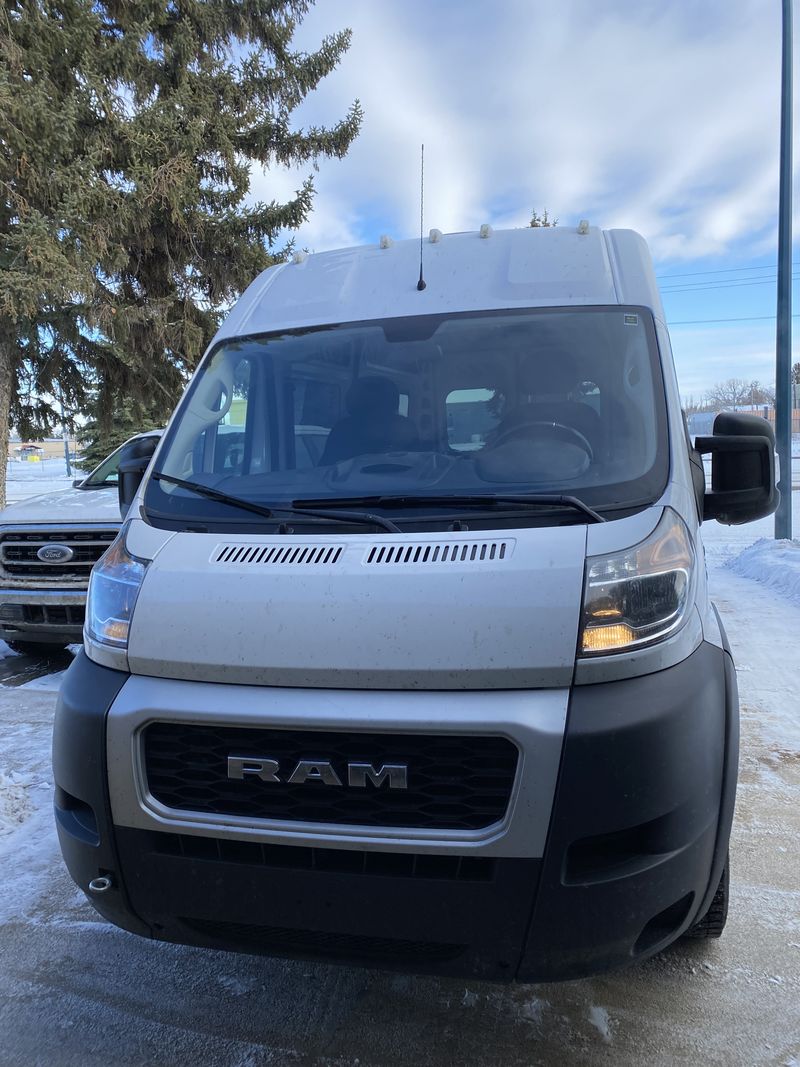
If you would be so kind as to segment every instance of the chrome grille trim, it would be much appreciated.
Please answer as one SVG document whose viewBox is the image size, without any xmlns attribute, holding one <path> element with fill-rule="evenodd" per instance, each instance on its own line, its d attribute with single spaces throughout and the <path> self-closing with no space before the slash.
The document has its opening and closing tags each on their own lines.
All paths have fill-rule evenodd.
<svg viewBox="0 0 800 1067">
<path fill-rule="evenodd" d="M 31 580 L 40 583 L 64 582 L 86 584 L 93 566 L 117 536 L 119 528 L 106 524 L 75 524 L 64 526 L 34 524 L 0 528 L 0 576 L 15 584 L 22 582 L 30 585 Z M 67 545 L 73 552 L 73 558 L 64 562 L 41 561 L 37 556 L 38 550 L 49 544 Z"/>
</svg>

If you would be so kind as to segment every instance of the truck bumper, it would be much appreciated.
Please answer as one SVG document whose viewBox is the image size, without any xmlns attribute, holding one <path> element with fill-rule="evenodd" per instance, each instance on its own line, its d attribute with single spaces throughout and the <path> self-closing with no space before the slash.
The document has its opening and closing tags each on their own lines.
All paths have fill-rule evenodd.
<svg viewBox="0 0 800 1067">
<path fill-rule="evenodd" d="M 545 847 L 538 854 L 508 855 L 495 846 L 414 850 L 390 841 L 338 848 L 329 840 L 293 843 L 114 825 L 108 789 L 106 726 L 108 714 L 129 676 L 93 664 L 81 653 L 69 670 L 58 703 L 54 744 L 57 826 L 69 872 L 104 916 L 121 927 L 156 939 L 246 952 L 362 963 L 400 970 L 508 980 L 551 981 L 596 973 L 649 956 L 677 938 L 706 910 L 725 863 L 734 803 L 738 746 L 738 705 L 733 664 L 727 652 L 706 643 L 681 664 L 647 677 L 573 688 Z M 106 876 L 109 887 L 99 894 L 87 890 L 90 880 Z"/>
<path fill-rule="evenodd" d="M 0 588 L 0 638 L 10 641 L 16 640 L 46 643 L 81 643 L 87 590 Z"/>
</svg>

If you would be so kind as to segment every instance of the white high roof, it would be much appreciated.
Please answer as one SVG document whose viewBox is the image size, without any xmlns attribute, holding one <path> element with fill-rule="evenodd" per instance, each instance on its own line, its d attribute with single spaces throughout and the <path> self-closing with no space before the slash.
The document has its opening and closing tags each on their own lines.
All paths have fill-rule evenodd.
<svg viewBox="0 0 800 1067">
<path fill-rule="evenodd" d="M 664 315 L 648 248 L 643 238 L 632 230 L 602 230 L 591 227 L 582 234 L 575 228 L 559 227 L 490 231 L 487 237 L 476 231 L 423 239 L 425 290 L 418 291 L 420 243 L 418 239 L 356 247 L 310 255 L 266 270 L 249 286 L 220 328 L 217 338 L 257 334 L 296 327 L 460 311 L 547 306 L 633 304 L 649 307 L 662 322 Z"/>
</svg>

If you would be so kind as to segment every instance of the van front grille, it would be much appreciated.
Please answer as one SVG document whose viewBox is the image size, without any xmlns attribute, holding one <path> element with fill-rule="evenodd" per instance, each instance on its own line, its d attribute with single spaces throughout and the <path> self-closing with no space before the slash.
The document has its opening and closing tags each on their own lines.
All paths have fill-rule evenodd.
<svg viewBox="0 0 800 1067">
<path fill-rule="evenodd" d="M 493 857 L 401 852 L 386 852 L 357 849 L 349 850 L 266 843 L 170 833 L 155 831 L 147 836 L 152 853 L 196 860 L 209 860 L 270 869 L 311 871 L 412 879 L 479 882 L 492 882 L 496 863 Z"/>
<path fill-rule="evenodd" d="M 495 736 L 433 735 L 321 732 L 159 722 L 148 725 L 144 732 L 144 760 L 148 788 L 154 799 L 170 809 L 237 816 L 247 819 L 400 828 L 475 830 L 500 822 L 507 811 L 517 767 L 518 749 L 509 739 Z M 407 766 L 407 788 L 391 788 L 385 779 L 381 785 L 348 786 L 348 763 L 366 763 L 377 770 L 389 764 Z M 228 757 L 277 761 L 278 771 L 264 780 L 254 773 L 238 778 L 228 778 Z M 333 785 L 317 778 L 292 784 L 286 781 L 302 760 L 331 765 Z"/>
</svg>

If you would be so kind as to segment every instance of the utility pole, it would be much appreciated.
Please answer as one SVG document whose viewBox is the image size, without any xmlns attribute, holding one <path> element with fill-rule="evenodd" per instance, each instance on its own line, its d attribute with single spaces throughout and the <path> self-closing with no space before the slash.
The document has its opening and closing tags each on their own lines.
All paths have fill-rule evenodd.
<svg viewBox="0 0 800 1067">
<path fill-rule="evenodd" d="M 781 88 L 780 168 L 777 309 L 775 430 L 780 469 L 779 487 L 781 498 L 775 517 L 775 539 L 792 539 L 792 499 L 791 442 L 792 400 L 791 377 L 792 319 L 792 39 L 792 0 L 782 0 L 782 65 Z"/>
<path fill-rule="evenodd" d="M 59 388 L 59 397 L 62 422 L 62 433 L 67 477 L 71 477 L 72 473 L 70 461 L 69 444 L 69 437 L 68 428 L 66 422 L 65 412 L 63 398 L 63 393 Z"/>
</svg>

